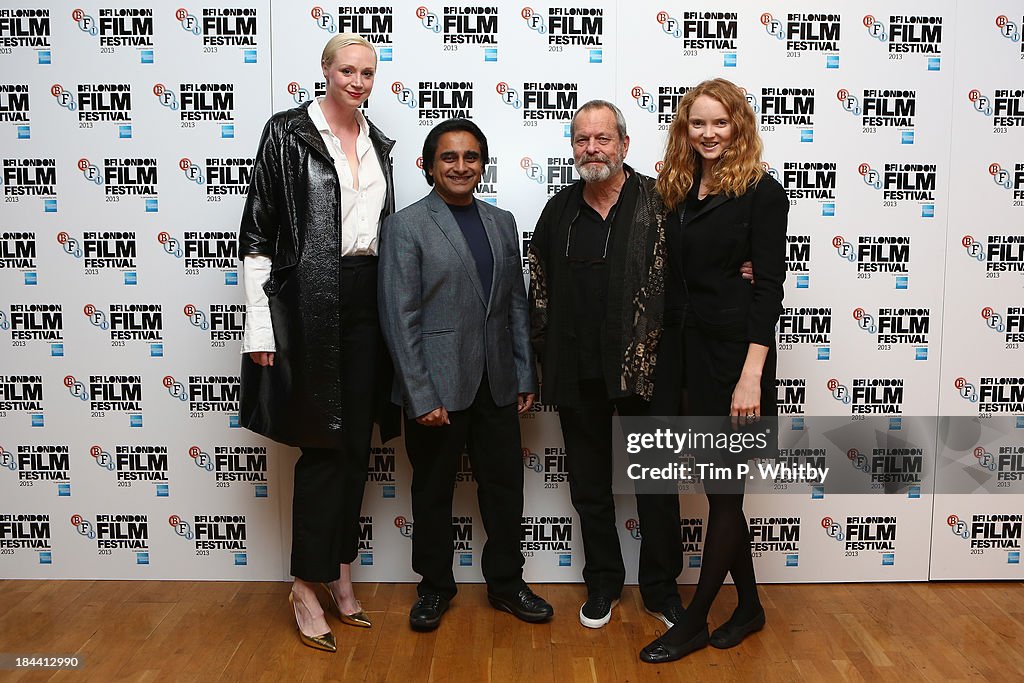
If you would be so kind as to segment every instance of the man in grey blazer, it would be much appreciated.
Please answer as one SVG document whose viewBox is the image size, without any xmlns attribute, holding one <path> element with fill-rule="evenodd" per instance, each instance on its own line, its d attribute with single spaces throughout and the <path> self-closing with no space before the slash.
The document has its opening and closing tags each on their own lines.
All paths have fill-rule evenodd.
<svg viewBox="0 0 1024 683">
<path fill-rule="evenodd" d="M 512 214 L 473 198 L 488 156 L 486 137 L 473 122 L 456 118 L 436 125 L 424 140 L 423 165 L 427 181 L 435 189 L 423 199 L 386 219 L 380 232 L 379 299 L 381 326 L 396 369 L 392 400 L 404 406 L 406 449 L 412 465 L 413 567 L 422 577 L 410 616 L 411 627 L 422 632 L 436 628 L 457 591 L 453 571 L 452 498 L 458 459 L 467 448 L 477 483 L 480 510 L 488 539 L 482 552 L 482 569 L 491 605 L 532 623 L 552 617 L 552 607 L 528 588 L 522 578 L 523 556 L 520 550 L 523 480 L 518 415 L 531 408 L 538 385 L 529 338 L 528 308 L 522 273 L 518 231 Z"/>
</svg>

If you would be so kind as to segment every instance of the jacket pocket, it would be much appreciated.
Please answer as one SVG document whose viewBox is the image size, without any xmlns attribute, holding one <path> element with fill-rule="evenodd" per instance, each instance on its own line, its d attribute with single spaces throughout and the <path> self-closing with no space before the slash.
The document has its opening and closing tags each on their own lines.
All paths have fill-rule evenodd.
<svg viewBox="0 0 1024 683">
<path fill-rule="evenodd" d="M 455 330 L 450 328 L 448 329 L 441 329 L 437 330 L 423 331 L 420 335 L 425 338 L 444 335 L 449 334 L 454 334 Z"/>
</svg>

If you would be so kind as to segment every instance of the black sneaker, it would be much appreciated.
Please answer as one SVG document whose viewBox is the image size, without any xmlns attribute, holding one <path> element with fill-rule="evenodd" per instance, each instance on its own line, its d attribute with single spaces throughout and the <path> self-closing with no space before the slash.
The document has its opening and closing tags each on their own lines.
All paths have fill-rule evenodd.
<svg viewBox="0 0 1024 683">
<path fill-rule="evenodd" d="M 580 622 L 584 627 L 595 629 L 600 628 L 607 624 L 610 620 L 612 609 L 618 604 L 618 599 L 612 599 L 604 596 L 596 595 L 588 598 L 581 608 L 579 615 Z"/>
<path fill-rule="evenodd" d="M 554 612 L 552 606 L 525 585 L 518 592 L 512 595 L 501 595 L 488 593 L 488 600 L 495 609 L 506 611 L 526 622 L 535 623 L 545 621 L 553 616 Z"/>
<path fill-rule="evenodd" d="M 438 627 L 444 612 L 448 609 L 449 601 L 436 593 L 423 593 L 410 610 L 410 627 L 417 631 L 432 631 Z"/>
<path fill-rule="evenodd" d="M 681 604 L 677 603 L 659 611 L 656 611 L 644 608 L 648 613 L 658 619 L 669 628 L 673 626 L 682 619 L 685 611 Z"/>
</svg>

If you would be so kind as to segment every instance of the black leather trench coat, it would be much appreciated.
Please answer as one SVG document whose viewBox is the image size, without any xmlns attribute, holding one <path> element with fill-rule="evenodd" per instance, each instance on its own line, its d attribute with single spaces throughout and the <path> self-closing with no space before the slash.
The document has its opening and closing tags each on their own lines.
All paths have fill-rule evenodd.
<svg viewBox="0 0 1024 683">
<path fill-rule="evenodd" d="M 273 115 L 264 128 L 239 231 L 239 257 L 259 253 L 272 258 L 272 272 L 264 288 L 268 297 L 277 351 L 271 367 L 260 367 L 243 353 L 241 373 L 240 425 L 282 443 L 294 446 L 340 448 L 344 417 L 341 409 L 340 342 L 340 244 L 341 190 L 333 160 L 306 110 L 311 103 Z M 401 413 L 387 399 L 392 379 L 391 361 L 383 350 L 384 372 L 377 387 L 368 388 L 367 399 L 375 401 L 382 439 L 386 440 L 398 434 Z M 390 152 L 395 143 L 369 122 L 369 134 L 388 184 L 381 220 L 394 211 L 393 169 Z"/>
</svg>

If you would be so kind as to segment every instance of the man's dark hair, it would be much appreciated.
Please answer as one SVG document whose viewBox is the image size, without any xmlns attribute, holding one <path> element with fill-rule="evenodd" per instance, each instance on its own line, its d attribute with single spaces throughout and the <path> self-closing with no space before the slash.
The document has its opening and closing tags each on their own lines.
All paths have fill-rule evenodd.
<svg viewBox="0 0 1024 683">
<path fill-rule="evenodd" d="M 428 185 L 433 186 L 434 180 L 431 172 L 434 164 L 434 159 L 440 138 L 444 134 L 450 132 L 468 132 L 475 137 L 480 147 L 482 163 L 485 168 L 489 160 L 488 146 L 486 136 L 476 124 L 469 120 L 460 118 L 458 119 L 447 119 L 432 128 L 425 139 L 422 152 L 422 160 L 424 173 Z"/>
</svg>

